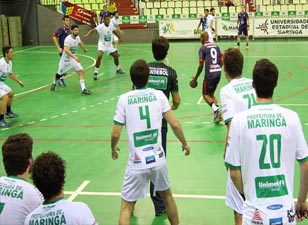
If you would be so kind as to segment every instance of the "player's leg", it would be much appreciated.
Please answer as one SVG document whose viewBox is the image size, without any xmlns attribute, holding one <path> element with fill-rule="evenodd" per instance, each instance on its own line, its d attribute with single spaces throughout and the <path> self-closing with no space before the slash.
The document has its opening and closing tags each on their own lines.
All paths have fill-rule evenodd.
<svg viewBox="0 0 308 225">
<path fill-rule="evenodd" d="M 116 70 L 116 74 L 125 74 L 125 72 L 120 68 L 119 59 L 118 53 L 116 49 L 112 47 L 108 50 L 110 50 L 110 53 L 114 59 L 114 63 L 117 68 Z"/>
<path fill-rule="evenodd" d="M 6 92 L 4 90 L 0 89 L 1 102 L 0 107 L 0 127 L 8 127 L 11 125 L 5 121 L 4 116 L 8 101 L 9 101 L 9 97 L 8 97 Z"/>
<path fill-rule="evenodd" d="M 18 114 L 14 113 L 11 109 L 11 108 L 13 101 L 14 96 L 14 92 L 11 90 L 7 95 L 9 99 L 8 99 L 7 103 L 5 116 L 8 118 L 17 118 L 18 116 Z"/>
<path fill-rule="evenodd" d="M 133 211 L 135 202 L 129 202 L 122 199 L 121 202 L 121 208 L 120 212 L 119 225 L 130 225 L 130 217 Z"/>
<path fill-rule="evenodd" d="M 238 29 L 237 42 L 237 46 L 235 47 L 239 48 L 240 46 L 240 40 L 242 32 L 242 28 L 240 25 Z"/>
<path fill-rule="evenodd" d="M 244 49 L 248 50 L 249 46 L 249 42 L 248 44 L 249 40 L 248 30 L 246 27 L 243 31 L 243 32 L 245 36 L 246 42 L 246 48 Z"/>
<path fill-rule="evenodd" d="M 62 75 L 63 74 L 70 70 L 72 66 L 71 65 L 72 60 L 73 60 L 75 59 L 70 59 L 69 62 L 63 62 L 65 61 L 61 58 L 60 62 L 59 63 L 59 67 L 57 73 L 56 72 L 55 77 L 51 85 L 51 91 L 55 91 L 55 88 L 58 82 Z"/>
<path fill-rule="evenodd" d="M 219 82 L 220 78 L 215 78 L 211 79 L 204 79 L 203 86 L 203 97 L 207 104 L 212 108 L 214 115 L 214 122 L 216 123 L 220 123 L 218 122 L 222 121 L 222 116 L 220 111 L 219 108 L 217 100 L 214 95 L 216 89 Z"/>
<path fill-rule="evenodd" d="M 119 38 L 115 35 L 113 33 L 113 44 L 115 49 L 118 49 Z"/>
<path fill-rule="evenodd" d="M 235 225 L 242 225 L 242 215 L 238 213 L 235 211 L 234 210 L 234 215 Z"/>
<path fill-rule="evenodd" d="M 79 75 L 79 81 L 81 89 L 83 95 L 90 95 L 91 93 L 91 91 L 90 90 L 86 88 L 84 74 L 84 70 L 80 62 L 74 61 L 72 63 L 72 69 L 78 73 Z"/>
<path fill-rule="evenodd" d="M 169 187 L 167 190 L 161 191 L 159 192 L 166 206 L 166 208 L 168 219 L 171 224 L 172 225 L 179 225 L 179 219 L 177 207 L 176 203 L 172 195 L 171 189 Z"/>
<path fill-rule="evenodd" d="M 95 65 L 95 68 L 93 78 L 95 80 L 97 80 L 98 72 L 99 72 L 99 68 L 101 64 L 101 62 L 104 52 L 105 47 L 103 45 L 99 45 L 98 54 Z"/>
</svg>

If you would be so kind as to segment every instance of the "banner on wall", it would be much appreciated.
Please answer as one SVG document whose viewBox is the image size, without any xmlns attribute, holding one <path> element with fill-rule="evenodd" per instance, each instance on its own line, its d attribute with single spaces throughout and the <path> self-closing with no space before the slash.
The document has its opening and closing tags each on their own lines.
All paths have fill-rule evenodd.
<svg viewBox="0 0 308 225">
<path fill-rule="evenodd" d="M 198 27 L 199 22 L 198 18 L 194 20 L 159 20 L 159 35 L 168 38 L 180 38 L 178 39 L 185 38 L 200 38 L 200 32 L 195 29 Z"/>
<path fill-rule="evenodd" d="M 82 23 L 86 24 L 90 26 L 93 24 L 94 24 L 95 12 L 90 11 L 80 7 L 78 5 L 65 1 L 66 2 L 62 2 L 62 11 L 64 15 L 68 15 L 69 17 L 78 21 Z"/>
<path fill-rule="evenodd" d="M 254 33 L 255 37 L 268 37 L 275 36 L 275 37 L 279 36 L 283 37 L 284 36 L 295 36 L 293 37 L 307 36 L 308 34 L 308 18 L 264 18 L 262 19 L 254 19 Z"/>
</svg>

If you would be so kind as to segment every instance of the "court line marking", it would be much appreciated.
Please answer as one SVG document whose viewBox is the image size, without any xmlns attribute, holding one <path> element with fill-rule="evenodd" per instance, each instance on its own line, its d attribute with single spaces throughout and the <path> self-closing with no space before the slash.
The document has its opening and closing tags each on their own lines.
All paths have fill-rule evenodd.
<svg viewBox="0 0 308 225">
<path fill-rule="evenodd" d="M 78 187 L 76 191 L 72 192 L 70 198 L 69 196 L 68 201 L 73 201 L 77 196 L 78 195 L 82 192 L 82 190 L 91 182 L 88 180 L 84 180 L 86 181 L 82 181 L 84 182 Z"/>
<path fill-rule="evenodd" d="M 171 194 L 176 198 L 180 198 L 199 199 L 208 199 L 221 200 L 225 200 L 226 198 L 226 196 L 214 195 L 200 195 L 182 194 Z M 92 196 L 121 196 L 121 193 L 119 192 L 80 192 L 79 195 Z M 65 191 L 64 194 L 71 194 L 75 192 L 69 191 Z M 148 192 L 147 197 L 150 197 L 150 195 Z M 297 201 L 297 198 L 294 198 L 294 201 Z"/>
</svg>

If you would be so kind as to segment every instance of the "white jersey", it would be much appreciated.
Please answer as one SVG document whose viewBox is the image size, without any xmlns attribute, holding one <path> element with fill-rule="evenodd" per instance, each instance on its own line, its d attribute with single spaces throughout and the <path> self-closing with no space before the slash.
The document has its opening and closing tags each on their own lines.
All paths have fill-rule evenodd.
<svg viewBox="0 0 308 225">
<path fill-rule="evenodd" d="M 257 104 L 250 109 L 239 113 L 233 117 L 229 134 L 225 162 L 228 167 L 234 169 L 241 169 L 244 192 L 246 199 L 243 209 L 243 221 L 250 221 L 255 224 L 273 224 L 274 221 L 280 224 L 295 224 L 294 219 L 290 218 L 294 213 L 293 191 L 294 175 L 294 161 L 308 161 L 308 150 L 298 115 L 293 111 L 271 103 L 264 104 Z"/>
<path fill-rule="evenodd" d="M 224 121 L 225 124 L 229 123 L 232 119 L 237 113 L 245 110 L 251 108 L 252 105 L 256 104 L 256 96 L 254 88 L 252 86 L 252 80 L 244 77 L 233 79 L 232 79 L 228 84 L 221 88 L 220 93 L 220 100 L 221 102 Z"/>
<path fill-rule="evenodd" d="M 68 35 L 65 39 L 64 42 L 64 46 L 70 47 L 69 48 L 72 54 L 76 55 L 77 53 L 77 51 L 79 43 L 81 43 L 81 40 L 79 36 L 75 36 L 77 37 L 75 38 L 74 39 L 72 35 Z M 62 60 L 66 62 L 66 60 L 74 60 L 73 58 L 67 55 L 65 51 L 64 50 L 61 58 L 61 60 Z"/>
<path fill-rule="evenodd" d="M 23 225 L 25 220 L 26 216 L 30 213 L 36 208 L 43 203 L 43 197 L 41 193 L 33 186 L 23 179 L 18 177 L 0 177 L 0 225 Z"/>
<path fill-rule="evenodd" d="M 114 17 L 110 20 L 110 24 L 112 24 L 116 29 L 119 25 L 119 17 L 118 19 L 115 17 Z"/>
<path fill-rule="evenodd" d="M 107 47 L 111 47 L 112 45 L 112 38 L 113 32 L 115 29 L 115 28 L 112 23 L 109 23 L 109 26 L 107 26 L 103 23 L 99 25 L 94 29 L 96 29 L 99 36 L 98 45 L 98 46 L 102 46 L 102 45 Z"/>
<path fill-rule="evenodd" d="M 127 133 L 129 146 L 129 155 L 127 168 L 133 170 L 137 170 L 150 168 L 164 164 L 166 162 L 161 141 L 161 130 L 163 114 L 171 109 L 168 101 L 165 95 L 161 91 L 149 88 L 141 89 L 134 90 L 120 96 L 117 106 L 114 118 L 115 124 L 125 125 Z"/>
<path fill-rule="evenodd" d="M 204 30 L 208 32 L 209 38 L 209 42 L 214 43 L 213 34 L 213 32 L 210 25 L 211 25 L 211 21 L 213 21 L 213 27 L 214 25 L 214 21 L 215 19 L 213 15 L 209 14 L 207 17 L 207 30 Z"/>
<path fill-rule="evenodd" d="M 24 225 L 30 225 L 53 224 L 58 224 L 79 225 L 98 225 L 91 211 L 88 206 L 84 203 L 80 202 L 71 202 L 62 198 L 52 203 L 45 203 L 37 208 L 30 214 L 26 218 Z"/>
<path fill-rule="evenodd" d="M 0 82 L 3 82 L 4 83 L 9 75 L 12 73 L 12 61 L 6 62 L 5 58 L 3 56 L 0 60 Z"/>
</svg>

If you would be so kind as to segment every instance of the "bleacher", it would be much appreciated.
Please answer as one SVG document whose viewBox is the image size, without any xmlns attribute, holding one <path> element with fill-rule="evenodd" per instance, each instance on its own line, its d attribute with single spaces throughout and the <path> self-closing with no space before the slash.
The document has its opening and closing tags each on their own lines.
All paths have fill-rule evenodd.
<svg viewBox="0 0 308 225">
<path fill-rule="evenodd" d="M 204 8 L 209 8 L 213 7 L 216 9 L 216 13 L 223 13 L 225 12 L 236 13 L 241 11 L 241 5 L 237 4 L 228 8 L 228 7 L 219 5 L 218 0 L 175 0 L 157 1 L 148 0 L 144 1 L 139 1 L 139 9 L 140 15 L 162 15 L 185 14 L 198 14 L 196 15 L 204 14 Z M 278 0 L 252 0 L 257 12 L 270 12 L 277 11 L 281 12 L 294 11 L 308 11 L 308 0 L 280 0 L 280 4 L 276 4 Z M 97 14 L 103 7 L 106 3 L 103 2 L 103 0 L 70 0 L 70 2 L 79 5 L 79 6 L 89 10 L 95 10 Z M 55 6 L 57 11 L 60 11 L 61 0 L 41 0 L 41 4 L 46 6 L 51 5 Z M 272 1 L 276 1 L 274 5 Z"/>
</svg>

